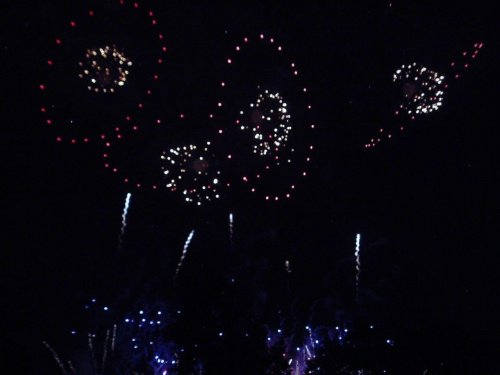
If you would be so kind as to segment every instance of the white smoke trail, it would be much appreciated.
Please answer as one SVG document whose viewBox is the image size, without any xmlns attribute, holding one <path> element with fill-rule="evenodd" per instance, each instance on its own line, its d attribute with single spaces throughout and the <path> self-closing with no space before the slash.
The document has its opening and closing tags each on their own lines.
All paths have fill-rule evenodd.
<svg viewBox="0 0 500 375">
<path fill-rule="evenodd" d="M 53 355 L 53 357 L 62 370 L 63 374 L 67 375 L 67 372 L 63 363 L 60 359 L 57 353 L 47 342 L 43 341 L 41 342 L 50 350 Z M 71 365 L 70 363 L 70 367 L 72 367 Z"/>
<path fill-rule="evenodd" d="M 194 234 L 194 230 L 192 230 L 189 235 L 184 245 L 183 252 L 177 267 L 176 272 L 174 277 L 174 281 L 177 277 L 179 272 L 186 254 L 188 249 L 188 247 L 192 239 Z"/>
<path fill-rule="evenodd" d="M 356 236 L 356 246 L 355 250 L 356 264 L 356 300 L 358 300 L 359 294 L 359 287 L 360 267 L 361 266 L 360 261 L 360 253 L 359 255 L 360 249 L 360 241 L 361 237 L 359 233 Z"/>
<path fill-rule="evenodd" d="M 113 353 L 115 348 L 116 334 L 116 327 L 117 329 L 116 323 L 113 327 L 113 331 L 112 340 L 111 349 Z"/>
<path fill-rule="evenodd" d="M 97 363 L 93 346 L 92 334 L 90 332 L 88 335 L 88 344 L 89 348 L 92 358 L 95 370 L 97 371 L 98 369 Z"/>
<path fill-rule="evenodd" d="M 121 231 L 119 237 L 119 243 L 118 248 L 121 249 L 122 244 L 126 226 L 127 225 L 126 221 L 129 205 L 130 203 L 131 193 L 127 193 L 127 195 L 125 201 L 124 209 L 122 215 L 122 222 Z"/>
</svg>

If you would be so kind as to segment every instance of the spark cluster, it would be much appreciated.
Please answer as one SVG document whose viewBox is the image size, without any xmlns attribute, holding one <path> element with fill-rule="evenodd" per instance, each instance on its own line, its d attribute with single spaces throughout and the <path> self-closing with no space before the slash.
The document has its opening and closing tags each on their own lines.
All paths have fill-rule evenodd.
<svg viewBox="0 0 500 375">
<path fill-rule="evenodd" d="M 258 98 L 255 103 L 251 103 L 249 112 L 246 118 L 240 121 L 242 130 L 251 130 L 255 141 L 253 148 L 254 153 L 261 156 L 271 156 L 275 155 L 276 165 L 279 165 L 279 157 L 277 154 L 280 148 L 286 147 L 289 134 L 292 128 L 290 121 L 290 115 L 287 110 L 287 104 L 278 92 L 272 92 L 265 90 L 259 94 Z M 245 111 L 240 111 L 240 115 L 244 115 Z"/>
<path fill-rule="evenodd" d="M 210 151 L 211 144 L 208 140 L 203 147 L 199 147 L 193 144 L 186 146 L 172 148 L 168 151 L 164 151 L 160 158 L 164 161 L 162 169 L 166 181 L 165 186 L 172 191 L 180 190 L 187 202 L 195 202 L 198 206 L 205 202 L 220 198 L 219 189 L 222 186 L 220 178 L 221 172 L 216 168 L 214 155 Z"/>
<path fill-rule="evenodd" d="M 117 87 L 122 87 L 126 83 L 129 72 L 128 68 L 132 66 L 132 62 L 126 57 L 124 53 L 119 51 L 115 46 L 106 46 L 102 48 L 87 49 L 84 62 L 79 62 L 79 66 L 84 70 L 78 76 L 86 79 L 90 82 L 87 87 L 89 91 L 108 93 L 113 93 Z"/>
<path fill-rule="evenodd" d="M 415 61 L 413 64 L 403 65 L 393 74 L 393 82 L 397 83 L 401 88 L 404 99 L 399 108 L 411 115 L 417 115 L 430 113 L 439 109 L 442 105 L 444 90 L 444 76 L 425 67 L 418 65 Z"/>
</svg>

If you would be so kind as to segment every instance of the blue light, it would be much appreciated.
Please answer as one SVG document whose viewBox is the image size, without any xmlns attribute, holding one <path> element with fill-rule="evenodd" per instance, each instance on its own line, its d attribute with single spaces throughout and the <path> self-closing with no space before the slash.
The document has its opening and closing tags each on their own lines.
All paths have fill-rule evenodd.
<svg viewBox="0 0 500 375">
<path fill-rule="evenodd" d="M 126 317 L 125 322 L 129 323 L 127 322 L 129 322 L 131 321 L 127 318 Z"/>
<path fill-rule="evenodd" d="M 143 312 L 142 310 L 138 312 L 140 313 L 138 314 L 141 314 L 142 316 Z"/>
<path fill-rule="evenodd" d="M 176 312 L 179 314 L 181 314 L 181 311 L 179 310 Z"/>
<path fill-rule="evenodd" d="M 159 310 L 157 314 L 160 315 L 163 313 L 160 311 Z"/>
<path fill-rule="evenodd" d="M 318 344 L 319 344 L 319 340 L 315 340 L 315 343 Z"/>
<path fill-rule="evenodd" d="M 175 364 L 177 362 L 174 360 L 172 360 L 171 364 Z"/>
<path fill-rule="evenodd" d="M 222 331 L 221 333 L 220 331 L 219 336 L 222 337 L 223 335 Z"/>
<path fill-rule="evenodd" d="M 72 335 L 76 334 L 76 331 L 71 331 L 71 334 L 74 334 Z"/>
<path fill-rule="evenodd" d="M 108 310 L 108 307 L 105 307 L 103 308 L 105 312 L 106 311 Z"/>
<path fill-rule="evenodd" d="M 339 329 L 338 325 L 337 327 L 335 327 L 336 330 L 340 330 Z"/>
<path fill-rule="evenodd" d="M 309 330 L 309 326 L 306 326 L 305 329 Z"/>
<path fill-rule="evenodd" d="M 373 329 L 375 327 L 372 325 L 371 324 L 370 329 Z"/>
<path fill-rule="evenodd" d="M 268 336 L 267 341 L 270 341 L 272 339 L 269 337 Z"/>
<path fill-rule="evenodd" d="M 298 347 L 295 349 L 298 351 L 300 351 L 300 348 Z"/>
<path fill-rule="evenodd" d="M 92 302 L 95 303 L 96 301 L 96 299 L 92 299 L 91 303 Z"/>
<path fill-rule="evenodd" d="M 277 329 L 279 330 L 276 332 L 281 333 L 282 332 L 281 329 Z"/>
</svg>

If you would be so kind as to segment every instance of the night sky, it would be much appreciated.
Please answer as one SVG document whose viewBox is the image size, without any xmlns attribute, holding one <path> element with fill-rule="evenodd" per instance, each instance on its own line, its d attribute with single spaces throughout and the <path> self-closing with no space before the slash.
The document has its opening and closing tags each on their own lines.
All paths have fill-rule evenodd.
<svg viewBox="0 0 500 375">
<path fill-rule="evenodd" d="M 496 357 L 499 333 L 498 234 L 500 230 L 498 124 L 498 18 L 488 6 L 415 2 L 262 2 L 192 3 L 152 0 L 140 3 L 142 8 L 154 11 L 154 19 L 131 8 L 123 13 L 118 1 L 21 1 L 1 5 L 0 72 L 0 150 L 3 162 L 1 211 L 2 245 L 2 362 L 8 372 L 57 375 L 61 371 L 42 341 L 48 342 L 66 360 L 77 356 L 78 374 L 95 374 L 83 359 L 86 333 L 105 330 L 133 311 L 161 306 L 173 314 L 165 329 L 155 333 L 155 339 L 175 342 L 179 363 L 168 373 L 197 374 L 293 373 L 286 362 L 308 339 L 306 326 L 310 325 L 319 343 L 308 370 L 315 374 L 487 374 L 499 369 Z M 230 179 L 262 167 L 264 163 L 243 157 L 229 165 L 225 154 L 233 148 L 243 155 L 246 133 L 231 131 L 231 114 L 255 99 L 249 83 L 263 72 L 269 84 L 282 88 L 289 99 L 292 119 L 307 118 L 316 128 L 310 132 L 297 120 L 289 138 L 299 158 L 289 168 L 264 180 L 257 188 L 286 194 L 286 184 L 297 184 L 291 198 L 267 201 L 240 182 L 221 190 L 221 198 L 197 206 L 163 187 L 160 153 L 180 143 L 213 141 L 213 168 L 220 168 Z M 86 48 L 109 41 L 123 46 L 135 62 L 124 90 L 98 97 L 86 89 L 77 73 Z M 404 94 L 391 80 L 398 67 L 415 62 L 446 77 L 443 104 L 439 111 L 415 117 L 402 113 L 395 115 Z M 131 178 L 159 188 L 124 183 L 124 176 L 103 166 L 101 133 L 109 136 L 130 112 L 143 126 L 113 153 L 112 161 Z M 257 39 L 260 34 L 274 38 L 286 52 L 244 55 L 230 71 L 225 61 L 246 36 Z M 290 56 L 299 68 L 299 83 L 289 80 L 282 63 Z M 122 245 L 118 245 L 126 193 L 132 193 Z M 326 338 L 324 332 L 337 326 L 353 331 L 342 340 Z M 359 294 L 356 300 L 356 234 L 361 234 Z M 105 9 L 109 17 L 89 24 L 88 10 Z M 175 283 L 174 278 L 187 236 L 195 231 Z M 272 346 L 270 334 L 279 328 L 290 341 Z M 378 137 L 381 128 L 395 135 L 367 149 L 370 139 Z M 474 60 L 467 60 L 476 42 L 484 44 Z M 57 104 L 49 115 L 40 111 L 50 99 Z M 225 97 L 221 95 L 220 81 L 226 79 L 230 87 Z M 221 96 L 225 101 L 220 115 L 214 105 Z M 307 99 L 293 90 L 307 85 Z M 230 240 L 229 214 L 235 216 Z M 227 130 L 225 139 L 216 134 L 220 127 Z M 75 127 L 68 130 L 66 120 L 75 120 Z M 54 41 L 63 39 L 63 51 Z M 206 120 L 214 110 L 216 120 Z M 306 111 L 304 100 L 313 105 Z M 153 369 L 139 366 L 147 374 Z"/>
</svg>

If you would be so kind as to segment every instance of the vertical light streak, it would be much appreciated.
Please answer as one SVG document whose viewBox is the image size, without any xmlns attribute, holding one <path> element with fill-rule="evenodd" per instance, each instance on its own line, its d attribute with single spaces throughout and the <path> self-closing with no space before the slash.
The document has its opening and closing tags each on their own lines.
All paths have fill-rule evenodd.
<svg viewBox="0 0 500 375">
<path fill-rule="evenodd" d="M 122 220 L 121 231 L 119 237 L 119 243 L 118 248 L 121 249 L 122 244 L 126 226 L 127 225 L 126 220 L 128 212 L 131 197 L 131 193 L 127 193 L 127 195 L 125 201 L 124 209 L 122 215 Z"/>
<path fill-rule="evenodd" d="M 361 237 L 359 233 L 356 236 L 356 246 L 355 250 L 356 264 L 356 300 L 358 300 L 359 294 L 359 287 L 360 267 L 361 266 L 360 261 L 360 241 Z"/>
<path fill-rule="evenodd" d="M 188 249 L 190 243 L 192 239 L 194 234 L 194 230 L 192 230 L 189 235 L 184 245 L 183 252 L 177 267 L 176 272 L 174 277 L 174 281 L 176 279 L 178 275 L 184 259 Z"/>
<path fill-rule="evenodd" d="M 233 215 L 231 212 L 229 215 L 229 229 L 230 243 L 232 246 L 233 240 Z"/>
</svg>

